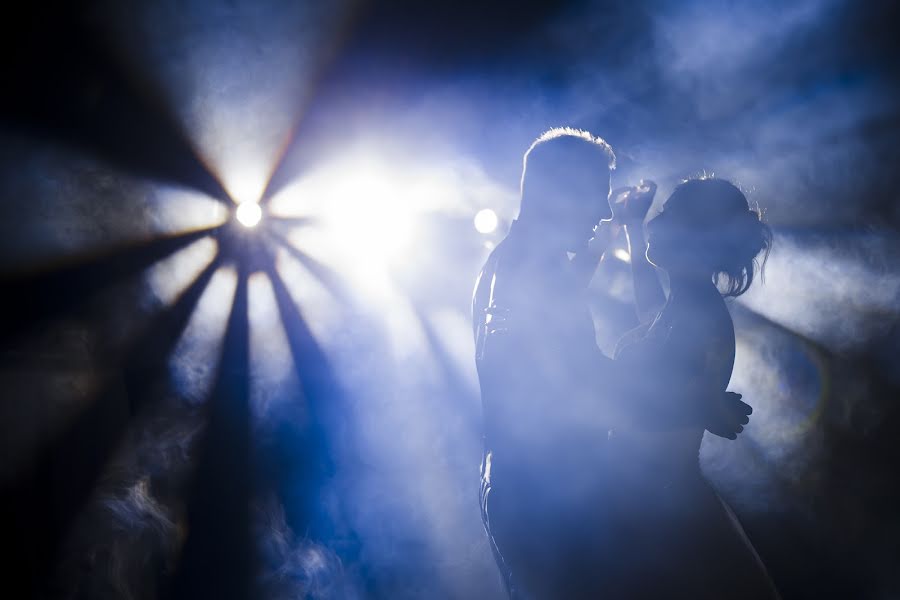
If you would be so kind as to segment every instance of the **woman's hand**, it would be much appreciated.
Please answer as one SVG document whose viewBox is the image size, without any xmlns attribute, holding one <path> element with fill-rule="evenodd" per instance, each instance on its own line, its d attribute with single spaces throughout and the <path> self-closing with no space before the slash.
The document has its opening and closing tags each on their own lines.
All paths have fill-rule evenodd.
<svg viewBox="0 0 900 600">
<path fill-rule="evenodd" d="M 657 188 L 656 184 L 651 180 L 641 180 L 637 186 L 627 186 L 618 188 L 611 193 L 611 206 L 615 220 L 623 224 L 638 223 L 643 221 L 653 202 Z"/>
<path fill-rule="evenodd" d="M 653 201 L 657 187 L 653 181 L 643 179 L 638 186 L 621 188 L 614 191 L 612 195 L 611 207 L 614 214 L 613 222 L 624 226 L 630 258 L 637 316 L 641 322 L 651 321 L 667 302 L 655 269 L 646 258 L 647 243 L 643 231 L 643 221 Z"/>
<path fill-rule="evenodd" d="M 741 400 L 742 394 L 730 392 L 725 392 L 722 397 L 718 398 L 713 405 L 706 428 L 711 434 L 728 439 L 733 440 L 743 431 L 745 425 L 749 422 L 749 418 L 753 411 L 751 406 Z"/>
</svg>

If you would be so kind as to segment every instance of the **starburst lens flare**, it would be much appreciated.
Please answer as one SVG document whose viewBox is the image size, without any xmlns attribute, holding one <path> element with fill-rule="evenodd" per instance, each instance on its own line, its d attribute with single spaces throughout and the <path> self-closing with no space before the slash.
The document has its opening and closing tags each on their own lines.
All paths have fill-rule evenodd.
<svg viewBox="0 0 900 600">
<path fill-rule="evenodd" d="M 494 232 L 498 225 L 498 218 L 495 212 L 490 209 L 482 209 L 474 216 L 474 226 L 477 231 L 483 234 L 488 234 Z"/>
<path fill-rule="evenodd" d="M 262 217 L 262 211 L 259 203 L 248 201 L 238 205 L 235 215 L 239 222 L 246 227 L 251 228 L 256 226 L 260 221 Z"/>
</svg>

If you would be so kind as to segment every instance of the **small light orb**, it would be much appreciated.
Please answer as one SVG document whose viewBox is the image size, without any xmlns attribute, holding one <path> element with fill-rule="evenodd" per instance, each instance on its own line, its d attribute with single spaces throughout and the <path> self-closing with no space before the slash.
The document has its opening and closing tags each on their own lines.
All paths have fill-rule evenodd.
<svg viewBox="0 0 900 600">
<path fill-rule="evenodd" d="M 262 215 L 262 210 L 258 203 L 251 201 L 248 201 L 238 204 L 235 215 L 239 222 L 246 227 L 250 228 L 254 227 L 260 222 Z"/>
<path fill-rule="evenodd" d="M 623 248 L 616 248 L 613 253 L 616 258 L 626 263 L 631 263 L 631 257 L 628 251 Z"/>
<path fill-rule="evenodd" d="M 490 209 L 482 209 L 474 216 L 474 225 L 477 231 L 483 234 L 489 234 L 496 230 L 498 223 L 498 218 L 495 212 Z"/>
</svg>

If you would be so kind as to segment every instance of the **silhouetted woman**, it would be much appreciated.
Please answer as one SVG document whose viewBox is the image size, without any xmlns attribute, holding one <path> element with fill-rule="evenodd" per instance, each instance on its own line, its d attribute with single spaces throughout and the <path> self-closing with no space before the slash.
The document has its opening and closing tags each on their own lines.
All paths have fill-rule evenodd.
<svg viewBox="0 0 900 600">
<path fill-rule="evenodd" d="M 639 313 L 651 313 L 647 305 L 660 298 L 665 303 L 648 322 L 624 336 L 616 350 L 616 362 L 630 370 L 630 394 L 666 395 L 689 412 L 703 409 L 702 403 L 723 393 L 731 377 L 735 355 L 735 333 L 725 298 L 742 295 L 752 284 L 758 256 L 767 257 L 773 235 L 739 189 L 723 179 L 707 178 L 686 181 L 678 186 L 666 202 L 661 213 L 648 223 L 645 244 L 641 222 L 653 195 L 633 190 L 630 207 L 618 210 L 629 237 Z M 656 430 L 623 425 L 611 433 L 611 452 L 619 489 L 618 545 L 621 549 L 616 582 L 609 591 L 611 597 L 645 598 L 778 598 L 763 565 L 736 518 L 701 474 L 698 456 L 704 429 L 694 426 Z M 670 291 L 666 299 L 648 261 L 668 274 Z"/>
</svg>

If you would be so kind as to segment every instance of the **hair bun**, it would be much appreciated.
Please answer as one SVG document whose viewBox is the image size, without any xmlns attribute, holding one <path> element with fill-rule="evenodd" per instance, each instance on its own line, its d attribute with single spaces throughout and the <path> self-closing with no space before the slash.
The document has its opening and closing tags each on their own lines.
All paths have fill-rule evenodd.
<svg viewBox="0 0 900 600">
<path fill-rule="evenodd" d="M 722 254 L 724 262 L 719 268 L 717 279 L 722 281 L 725 295 L 736 296 L 747 290 L 754 278 L 755 271 L 761 271 L 768 257 L 773 235 L 770 227 L 761 220 L 761 215 L 756 209 L 749 208 L 737 214 L 727 231 Z M 762 254 L 762 260 L 756 260 Z"/>
<path fill-rule="evenodd" d="M 751 284 L 757 270 L 761 271 L 766 261 L 772 241 L 772 230 L 763 222 L 760 211 L 750 206 L 745 194 L 736 186 L 727 180 L 715 178 L 699 178 L 685 181 L 674 190 L 667 203 L 677 203 L 684 206 L 687 213 L 692 215 L 707 245 L 705 249 L 715 261 L 713 279 L 724 296 L 737 296 L 745 292 Z"/>
</svg>

